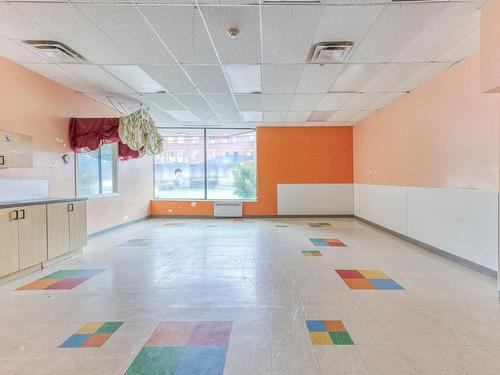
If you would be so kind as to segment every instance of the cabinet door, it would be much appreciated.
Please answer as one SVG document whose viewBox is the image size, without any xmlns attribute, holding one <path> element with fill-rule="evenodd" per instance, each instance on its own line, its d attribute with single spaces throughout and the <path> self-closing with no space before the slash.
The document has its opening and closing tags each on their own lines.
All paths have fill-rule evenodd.
<svg viewBox="0 0 500 375">
<path fill-rule="evenodd" d="M 70 251 L 81 249 L 87 245 L 87 201 L 78 201 L 70 203 L 69 221 L 70 219 Z"/>
<path fill-rule="evenodd" d="M 55 203 L 47 205 L 47 224 L 48 258 L 51 259 L 64 254 L 70 251 L 69 234 L 69 220 L 68 203 Z"/>
<path fill-rule="evenodd" d="M 18 233 L 18 220 L 16 220 L 16 209 L 0 209 L 0 277 L 13 273 L 19 270 Z"/>
<path fill-rule="evenodd" d="M 40 263 L 48 259 L 47 250 L 47 227 L 46 220 L 47 210 L 46 205 L 41 205 L 37 206 L 18 207 L 19 213 L 19 257 L 20 269 L 24 269 Z"/>
<path fill-rule="evenodd" d="M 33 168 L 32 142 L 32 137 L 27 135 L 4 131 L 0 131 L 0 144 L 1 142 L 0 151 L 0 168 Z"/>
</svg>

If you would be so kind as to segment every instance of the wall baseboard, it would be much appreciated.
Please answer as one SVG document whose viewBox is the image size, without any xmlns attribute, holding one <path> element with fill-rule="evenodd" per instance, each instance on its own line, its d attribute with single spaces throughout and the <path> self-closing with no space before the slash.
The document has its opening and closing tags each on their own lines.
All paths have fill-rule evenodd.
<svg viewBox="0 0 500 375">
<path fill-rule="evenodd" d="M 488 276 L 496 278 L 497 276 L 497 271 L 491 269 L 468 260 L 458 256 L 415 239 L 399 233 L 361 217 L 354 215 L 354 218 L 360 221 L 406 241 L 432 253 L 436 254 L 456 263 L 458 263 L 468 268 L 481 273 Z"/>
<path fill-rule="evenodd" d="M 351 214 L 327 214 L 323 215 L 243 215 L 243 218 L 352 218 L 355 216 Z M 223 218 L 225 217 L 215 217 L 211 215 L 154 215 L 149 218 L 160 218 L 183 219 L 231 219 L 231 217 Z"/>
<path fill-rule="evenodd" d="M 93 238 L 101 235 L 111 231 L 125 227 L 139 223 L 147 220 L 153 217 L 154 216 L 149 215 L 144 217 L 136 219 L 108 228 L 105 229 L 88 235 L 87 238 Z"/>
</svg>

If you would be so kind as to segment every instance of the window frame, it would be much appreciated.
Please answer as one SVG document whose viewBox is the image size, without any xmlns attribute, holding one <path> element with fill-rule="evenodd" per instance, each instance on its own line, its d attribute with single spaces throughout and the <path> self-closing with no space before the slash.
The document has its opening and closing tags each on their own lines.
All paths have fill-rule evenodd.
<svg viewBox="0 0 500 375">
<path fill-rule="evenodd" d="M 118 146 L 117 142 L 112 144 L 108 144 L 112 146 L 112 167 L 113 171 L 112 175 L 113 181 L 113 187 L 112 192 L 103 193 L 102 174 L 102 153 L 101 149 L 102 145 L 96 151 L 98 151 L 98 181 L 99 193 L 90 195 L 83 195 L 79 194 L 79 189 L 78 156 L 84 153 L 75 153 L 75 161 L 74 165 L 75 171 L 75 196 L 78 197 L 91 199 L 96 198 L 114 196 L 119 196 L 118 188 L 119 184 L 118 177 L 119 179 L 118 166 Z"/>
<path fill-rule="evenodd" d="M 203 136 L 199 139 L 201 144 L 203 145 L 203 152 L 202 152 L 204 168 L 204 198 L 156 198 L 156 184 L 155 157 L 152 158 L 153 172 L 153 200 L 158 201 L 194 202 L 217 202 L 221 201 L 246 202 L 258 202 L 258 164 L 257 133 L 257 128 L 229 128 L 207 127 L 158 127 L 158 131 L 165 130 L 190 130 L 194 129 L 203 130 Z M 214 137 L 213 142 L 209 142 L 212 137 L 207 135 L 207 130 L 240 130 L 243 132 L 254 132 L 249 138 L 248 143 L 252 143 L 255 145 L 254 150 L 254 157 L 256 172 L 255 180 L 256 190 L 255 199 L 239 198 L 230 198 L 216 199 L 208 198 L 208 186 L 207 163 L 207 149 L 209 144 L 216 144 Z M 232 144 L 229 141 L 228 144 Z"/>
</svg>

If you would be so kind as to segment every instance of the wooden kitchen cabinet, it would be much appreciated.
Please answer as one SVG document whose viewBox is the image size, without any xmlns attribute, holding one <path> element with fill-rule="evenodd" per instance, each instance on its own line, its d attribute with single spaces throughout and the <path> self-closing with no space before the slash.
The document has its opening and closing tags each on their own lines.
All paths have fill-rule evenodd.
<svg viewBox="0 0 500 375">
<path fill-rule="evenodd" d="M 0 168 L 32 168 L 33 166 L 32 137 L 27 135 L 11 132 L 0 130 Z"/>
<path fill-rule="evenodd" d="M 0 277 L 13 273 L 19 270 L 19 233 L 18 222 L 16 218 L 16 209 L 8 208 L 0 209 Z"/>
<path fill-rule="evenodd" d="M 69 209 L 70 251 L 81 249 L 87 245 L 87 201 L 78 201 L 70 203 Z"/>
<path fill-rule="evenodd" d="M 19 269 L 25 269 L 45 261 L 48 259 L 47 242 L 47 223 L 46 219 L 47 209 L 47 205 L 38 205 L 15 208 L 18 212 L 19 238 Z"/>
<path fill-rule="evenodd" d="M 70 234 L 69 227 L 69 218 L 68 203 L 55 203 L 47 205 L 47 229 L 48 251 L 48 258 L 51 259 L 69 252 L 70 239 L 69 234 Z"/>
</svg>

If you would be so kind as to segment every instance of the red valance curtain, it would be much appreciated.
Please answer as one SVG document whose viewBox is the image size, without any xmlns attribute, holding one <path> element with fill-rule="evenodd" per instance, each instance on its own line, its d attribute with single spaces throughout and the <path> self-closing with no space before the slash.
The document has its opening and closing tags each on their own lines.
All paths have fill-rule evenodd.
<svg viewBox="0 0 500 375">
<path fill-rule="evenodd" d="M 76 153 L 94 151 L 98 149 L 101 145 L 111 143 L 118 143 L 118 152 L 121 160 L 137 159 L 143 156 L 142 152 L 133 150 L 127 145 L 122 143 L 118 134 L 119 118 L 72 118 L 70 122 L 69 131 L 70 142 L 72 150 Z"/>
</svg>

